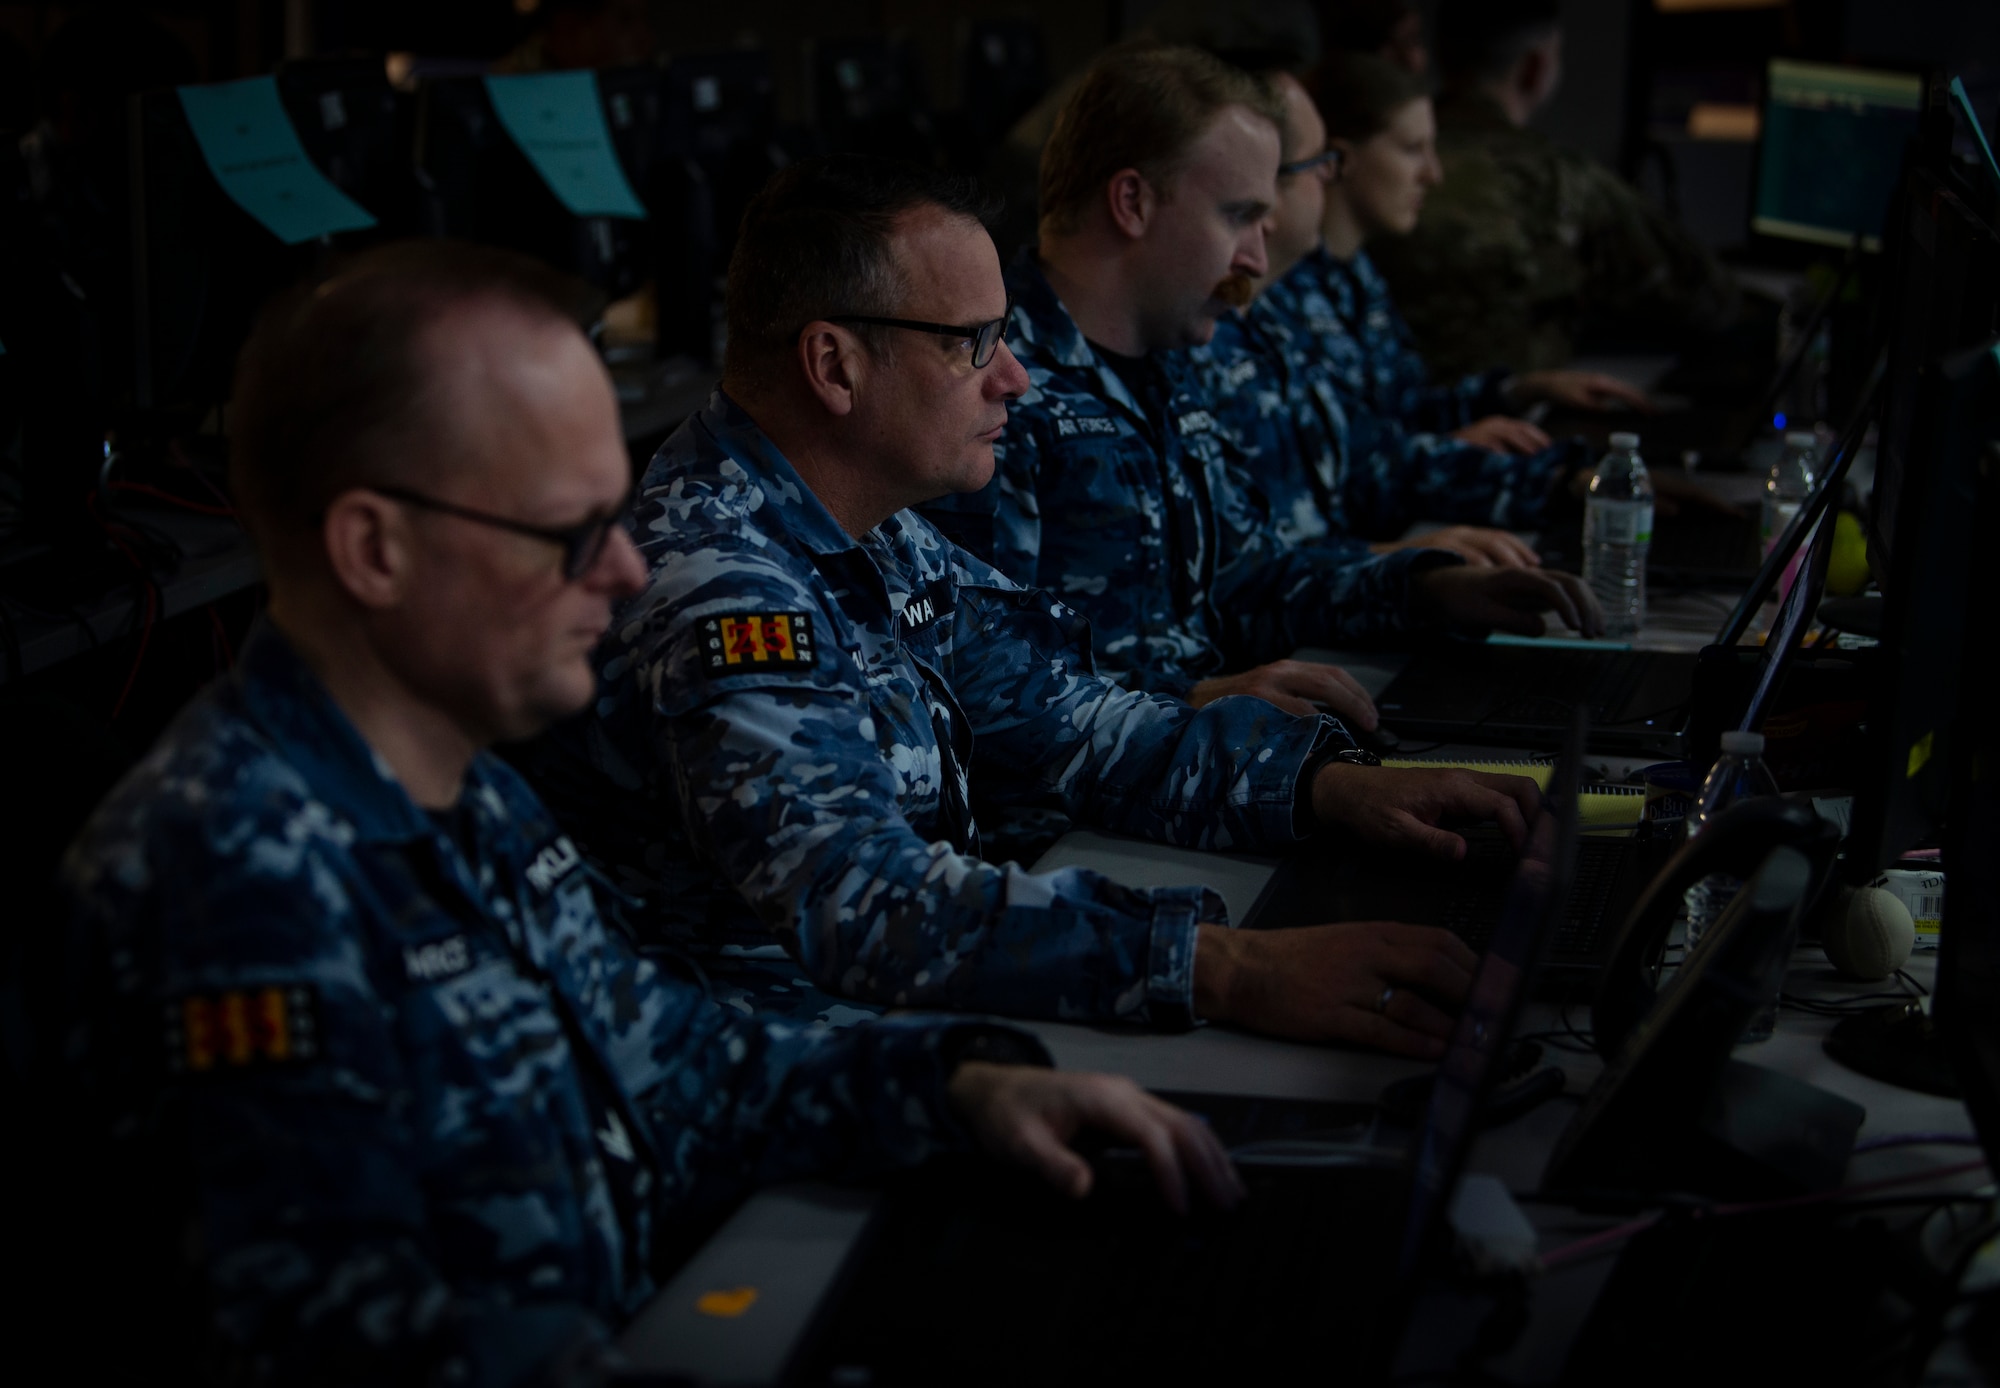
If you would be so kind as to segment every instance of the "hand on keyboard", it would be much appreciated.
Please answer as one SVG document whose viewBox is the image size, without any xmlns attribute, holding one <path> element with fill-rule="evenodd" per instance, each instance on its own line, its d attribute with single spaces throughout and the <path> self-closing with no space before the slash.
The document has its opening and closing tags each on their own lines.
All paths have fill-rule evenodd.
<svg viewBox="0 0 2000 1388">
<path fill-rule="evenodd" d="M 1245 1195 L 1244 1185 L 1221 1142 L 1206 1122 L 1149 1094 L 1124 1077 L 970 1061 L 959 1065 L 948 1086 L 952 1104 L 982 1145 L 995 1156 L 1030 1169 L 1070 1196 L 1081 1199 L 1092 1188 L 1092 1167 L 1067 1144 L 1086 1128 L 1141 1149 L 1166 1202 L 1178 1213 L 1187 1211 L 1190 1184 L 1221 1209 L 1233 1208 Z"/>
<path fill-rule="evenodd" d="M 1433 927 L 1389 922 L 1351 922 L 1289 929 L 1238 932 L 1212 925 L 1201 926 L 1195 965 L 1196 1015 L 1298 1040 L 1351 1042 L 1419 1058 L 1440 1058 L 1452 1031 L 1452 1017 L 1470 987 L 1478 956 L 1451 932 Z"/>
<path fill-rule="evenodd" d="M 1495 821 L 1517 851 L 1524 842 L 1527 823 L 1540 811 L 1541 793 L 1533 781 L 1525 777 L 1452 769 L 1397 769 L 1332 762 L 1320 767 L 1311 790 L 1312 808 L 1320 825 L 1341 825 L 1371 843 L 1412 848 L 1453 862 L 1465 857 L 1466 839 L 1440 826 L 1444 820 Z"/>
<path fill-rule="evenodd" d="M 1379 554 L 1402 548 L 1442 549 L 1457 554 L 1473 568 L 1539 568 L 1543 562 L 1532 546 L 1510 532 L 1492 527 L 1464 525 L 1453 525 L 1433 530 L 1401 540 L 1378 543 L 1370 546 L 1372 552 Z"/>
<path fill-rule="evenodd" d="M 1453 432 L 1451 438 L 1490 451 L 1524 455 L 1536 453 L 1550 446 L 1551 440 L 1548 434 L 1529 421 L 1496 414 L 1480 419 Z"/>
<path fill-rule="evenodd" d="M 1237 675 L 1207 679 L 1195 684 L 1187 699 L 1197 709 L 1228 695 L 1247 695 L 1260 698 L 1289 713 L 1305 716 L 1324 711 L 1363 731 L 1375 731 L 1379 720 L 1373 701 L 1359 682 L 1341 668 L 1316 662 L 1286 659 L 1263 665 Z"/>
<path fill-rule="evenodd" d="M 1480 569 L 1462 565 L 1427 570 L 1411 580 L 1411 616 L 1417 620 L 1493 629 L 1530 637 L 1542 635 L 1546 629 L 1542 613 L 1553 611 L 1564 625 L 1586 637 L 1599 637 L 1604 631 L 1603 609 L 1579 577 L 1561 572 L 1512 568 Z"/>
</svg>

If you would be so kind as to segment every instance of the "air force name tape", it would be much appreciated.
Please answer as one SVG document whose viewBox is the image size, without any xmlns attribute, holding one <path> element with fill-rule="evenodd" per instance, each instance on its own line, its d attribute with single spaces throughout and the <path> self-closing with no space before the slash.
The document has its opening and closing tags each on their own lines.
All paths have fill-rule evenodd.
<svg viewBox="0 0 2000 1388">
<path fill-rule="evenodd" d="M 245 989 L 233 989 L 183 995 L 163 1005 L 164 1040 L 167 1066 L 176 1073 L 199 1073 L 310 1062 L 319 1056 L 318 995 L 312 987 L 295 983 Z"/>
<path fill-rule="evenodd" d="M 708 618 L 703 623 L 703 654 L 710 674 L 724 674 L 762 670 L 811 670 L 814 663 L 812 618 L 805 612 L 744 612 Z"/>
</svg>

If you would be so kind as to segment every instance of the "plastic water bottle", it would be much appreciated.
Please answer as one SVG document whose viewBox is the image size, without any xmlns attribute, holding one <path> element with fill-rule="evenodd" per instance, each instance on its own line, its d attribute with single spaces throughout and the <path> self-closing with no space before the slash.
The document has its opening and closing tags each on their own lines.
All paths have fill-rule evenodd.
<svg viewBox="0 0 2000 1388">
<path fill-rule="evenodd" d="M 1645 575 L 1654 517 L 1654 489 L 1639 450 L 1639 435 L 1617 432 L 1610 437 L 1610 448 L 1591 479 L 1586 505 L 1583 577 L 1604 608 L 1607 637 L 1629 638 L 1645 623 Z"/>
<path fill-rule="evenodd" d="M 1773 465 L 1766 481 L 1762 503 L 1760 532 L 1762 552 L 1768 555 L 1805 503 L 1813 487 L 1818 459 L 1818 439 L 1812 431 L 1788 431 L 1784 436 L 1784 449 Z"/>
<path fill-rule="evenodd" d="M 1764 738 L 1761 733 L 1732 731 L 1721 734 L 1721 754 L 1705 779 L 1686 821 L 1689 840 L 1700 837 L 1726 807 L 1748 798 L 1779 793 L 1776 782 L 1763 761 Z M 1687 953 L 1690 957 L 1744 885 L 1743 879 L 1720 873 L 1709 875 L 1688 888 L 1684 896 Z M 1774 995 L 1768 1008 L 1760 1011 L 1745 1034 L 1744 1040 L 1765 1040 L 1775 1027 L 1776 999 Z"/>
</svg>

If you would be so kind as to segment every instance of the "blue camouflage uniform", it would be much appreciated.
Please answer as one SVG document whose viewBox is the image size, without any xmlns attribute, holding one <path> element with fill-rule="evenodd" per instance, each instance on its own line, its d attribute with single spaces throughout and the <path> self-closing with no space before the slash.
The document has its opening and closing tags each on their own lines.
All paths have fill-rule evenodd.
<svg viewBox="0 0 2000 1388">
<path fill-rule="evenodd" d="M 233 1381 L 525 1382 L 589 1360 L 652 1292 L 655 1241 L 761 1183 L 811 1173 L 857 1173 L 968 1142 L 945 1108 L 944 1083 L 968 1039 L 1018 1036 L 981 1023 L 912 1018 L 834 1032 L 729 1014 L 661 975 L 600 919 L 581 857 L 514 771 L 488 756 L 475 758 L 452 816 L 418 810 L 275 628 L 254 633 L 234 674 L 199 698 L 91 820 L 63 867 L 84 963 L 66 1049 L 89 1109 L 108 1120 L 126 1180 L 175 1171 L 164 1218 L 201 1288 L 219 1373 Z"/>
<path fill-rule="evenodd" d="M 1201 679 L 1288 656 L 1302 644 L 1348 644 L 1405 630 L 1411 575 L 1457 559 L 1441 552 L 1409 550 L 1378 558 L 1347 544 L 1298 547 L 1282 539 L 1294 509 L 1273 504 L 1249 471 L 1250 460 L 1217 415 L 1220 405 L 1184 352 L 1155 352 L 1146 361 L 1151 396 L 1142 402 L 1082 335 L 1029 251 L 1007 273 L 1015 304 L 1007 341 L 1032 381 L 995 448 L 996 476 L 976 495 L 947 497 L 922 509 L 950 536 L 1021 584 L 1046 588 L 1090 618 L 1105 671 L 1132 687 L 1184 697 Z"/>
<path fill-rule="evenodd" d="M 751 418 L 721 392 L 668 440 L 643 477 L 635 527 L 652 581 L 617 617 L 601 655 L 602 689 L 594 715 L 561 726 L 527 753 L 531 775 L 570 831 L 622 889 L 644 903 L 643 935 L 672 942 L 759 1006 L 796 1006 L 765 991 L 742 957 L 777 941 L 818 988 L 877 1006 L 933 1005 L 1053 1018 L 1189 1023 L 1197 923 L 1226 921 L 1220 898 L 1198 887 L 1134 891 L 1080 868 L 1041 874 L 983 861 L 971 807 L 974 784 L 988 784 L 1108 829 L 1192 847 L 1267 851 L 1299 841 L 1294 802 L 1310 758 L 1353 744 L 1333 719 L 1292 717 L 1257 699 L 1225 699 L 1200 712 L 1096 677 L 1086 622 L 1044 592 L 1022 590 L 906 510 L 858 538 L 848 535 Z"/>
<path fill-rule="evenodd" d="M 1557 479 L 1587 458 L 1580 443 L 1564 440 L 1534 455 L 1517 456 L 1468 445 L 1441 433 L 1497 411 L 1500 372 L 1439 387 L 1428 386 L 1381 280 L 1362 253 L 1345 265 L 1320 247 L 1270 287 L 1245 313 L 1220 319 L 1213 342 L 1191 353 L 1227 428 L 1242 439 L 1251 472 L 1290 543 L 1311 543 L 1348 533 L 1376 539 L 1398 538 L 1416 521 L 1459 522 L 1528 530 L 1543 523 Z"/>
<path fill-rule="evenodd" d="M 1389 288 L 1365 250 L 1357 250 L 1351 260 L 1340 261 L 1321 244 L 1300 263 L 1305 275 L 1317 282 L 1344 328 L 1341 338 L 1347 349 L 1331 359 L 1350 398 L 1360 402 L 1369 414 L 1393 419 L 1413 433 L 1447 433 L 1489 416 L 1511 412 L 1502 390 L 1513 373 L 1503 369 L 1472 373 L 1447 382 L 1435 382 L 1394 302 Z"/>
</svg>

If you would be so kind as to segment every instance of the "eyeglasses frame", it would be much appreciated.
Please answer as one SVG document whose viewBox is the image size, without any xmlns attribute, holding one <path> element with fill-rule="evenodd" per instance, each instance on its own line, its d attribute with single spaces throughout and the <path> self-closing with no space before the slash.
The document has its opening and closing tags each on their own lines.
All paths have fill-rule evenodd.
<svg viewBox="0 0 2000 1388">
<path fill-rule="evenodd" d="M 1336 175 L 1345 167 L 1345 152 L 1337 147 L 1330 147 L 1317 155 L 1280 165 L 1277 171 L 1278 177 L 1286 177 L 1317 170 L 1330 165 Z"/>
<path fill-rule="evenodd" d="M 1010 321 L 1015 299 L 1010 292 L 1004 313 L 999 318 L 968 326 L 955 326 L 923 321 L 873 315 L 851 314 L 829 315 L 825 321 L 890 327 L 942 336 L 971 338 L 974 343 L 972 365 L 975 371 L 989 365 L 999 346 L 1005 339 L 1006 325 Z M 985 345 L 983 355 L 981 349 L 982 339 Z"/>
<path fill-rule="evenodd" d="M 613 530 L 622 526 L 632 513 L 637 497 L 637 488 L 629 490 L 617 508 L 608 515 L 593 517 L 566 527 L 542 526 L 448 502 L 402 486 L 370 483 L 361 488 L 413 506 L 557 544 L 564 552 L 563 573 L 566 581 L 575 582 L 592 569 L 601 557 Z"/>
</svg>

